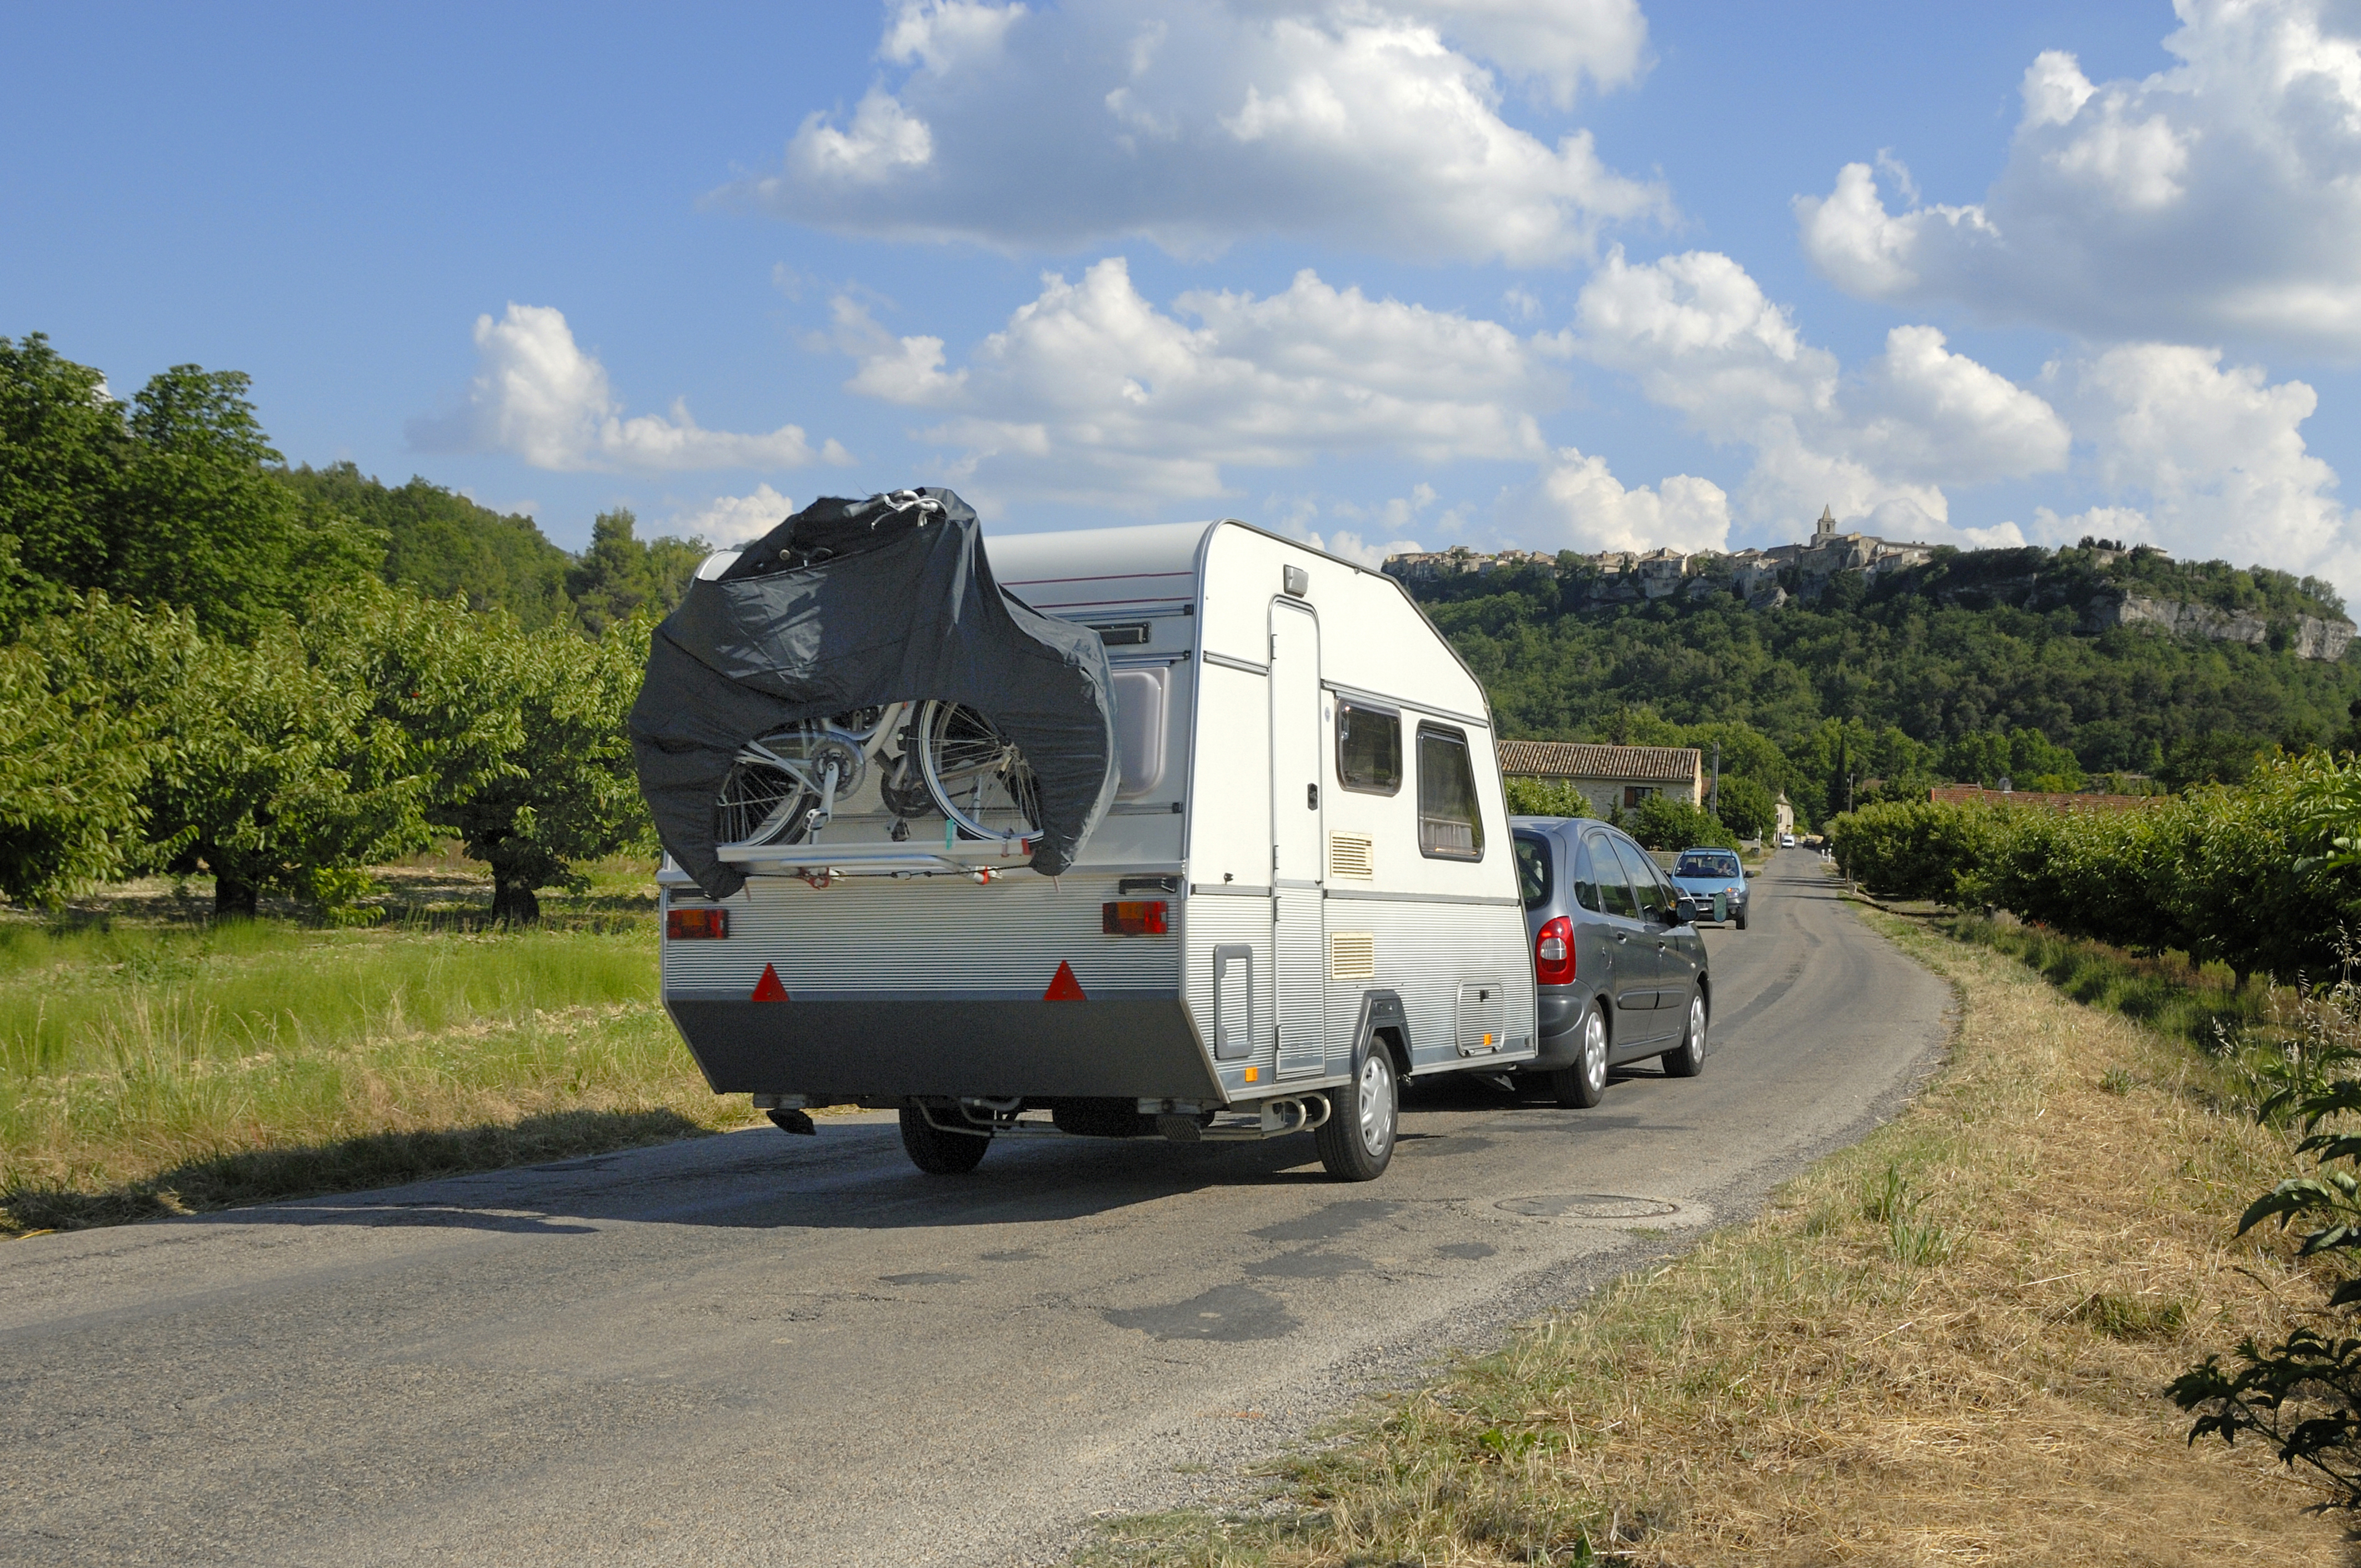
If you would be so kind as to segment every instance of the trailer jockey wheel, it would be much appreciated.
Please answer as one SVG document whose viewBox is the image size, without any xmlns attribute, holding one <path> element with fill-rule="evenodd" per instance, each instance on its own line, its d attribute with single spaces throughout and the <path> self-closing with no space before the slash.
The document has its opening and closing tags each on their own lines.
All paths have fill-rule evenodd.
<svg viewBox="0 0 2361 1568">
<path fill-rule="evenodd" d="M 1346 1181 L 1372 1180 L 1386 1169 L 1396 1142 L 1399 1115 L 1399 1090 L 1391 1056 L 1382 1041 L 1373 1040 L 1354 1084 L 1331 1093 L 1333 1107 L 1329 1118 L 1314 1132 L 1315 1146 L 1331 1178 Z"/>
<path fill-rule="evenodd" d="M 900 1134 L 908 1157 L 920 1170 L 932 1175 L 957 1175 L 972 1171 L 983 1158 L 991 1140 L 990 1134 L 968 1134 L 944 1131 L 928 1122 L 927 1112 L 919 1106 L 904 1106 L 899 1113 Z"/>
</svg>

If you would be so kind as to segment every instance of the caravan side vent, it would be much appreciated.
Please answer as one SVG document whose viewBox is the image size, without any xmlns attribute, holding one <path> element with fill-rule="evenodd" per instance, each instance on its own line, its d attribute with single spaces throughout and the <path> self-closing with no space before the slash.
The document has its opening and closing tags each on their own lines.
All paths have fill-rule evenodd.
<svg viewBox="0 0 2361 1568">
<path fill-rule="evenodd" d="M 1373 877 L 1373 839 L 1367 836 L 1336 833 L 1331 835 L 1330 856 L 1330 872 L 1333 877 L 1367 880 Z"/>
<path fill-rule="evenodd" d="M 1330 934 L 1330 976 L 1338 981 L 1374 980 L 1376 976 L 1374 932 L 1335 932 Z"/>
</svg>

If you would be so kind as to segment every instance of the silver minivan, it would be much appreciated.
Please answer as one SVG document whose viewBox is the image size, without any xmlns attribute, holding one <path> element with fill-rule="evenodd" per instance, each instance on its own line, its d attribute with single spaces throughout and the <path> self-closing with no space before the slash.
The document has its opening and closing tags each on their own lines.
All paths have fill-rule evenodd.
<svg viewBox="0 0 2361 1568">
<path fill-rule="evenodd" d="M 1594 818 L 1511 817 L 1521 894 L 1527 914 L 1539 998 L 1540 1053 L 1520 1075 L 1545 1075 L 1547 1086 L 1564 1107 L 1587 1108 L 1598 1104 L 1611 1067 L 1657 1056 L 1670 1077 L 1693 1077 L 1701 1071 L 1708 1050 L 1711 984 L 1705 945 L 1694 923 L 1700 906 L 1681 896 L 1646 852 L 1624 832 Z"/>
</svg>

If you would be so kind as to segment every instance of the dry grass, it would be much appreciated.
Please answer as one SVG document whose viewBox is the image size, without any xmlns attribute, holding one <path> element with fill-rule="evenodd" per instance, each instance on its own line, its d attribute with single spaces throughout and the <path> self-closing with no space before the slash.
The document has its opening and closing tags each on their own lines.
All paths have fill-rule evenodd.
<svg viewBox="0 0 2361 1568">
<path fill-rule="evenodd" d="M 1784 1189 L 1773 1212 L 1529 1332 L 1357 1428 L 1338 1446 L 1293 1461 L 1274 1508 L 1255 1518 L 1173 1517 L 1118 1526 L 1098 1554 L 1123 1563 L 1428 1564 L 1614 1562 L 1669 1565 L 1871 1563 L 2337 1563 L 2351 1561 L 2339 1526 L 2302 1510 L 2315 1499 L 2258 1447 L 2186 1444 L 2187 1422 L 2159 1392 L 2186 1365 L 2250 1332 L 2272 1338 L 2322 1297 L 2273 1246 L 2234 1240 L 2232 1216 L 2290 1165 L 2285 1140 L 2228 1110 L 2211 1063 L 2123 1018 L 2078 1005 L 2004 954 L 1881 922 L 1960 988 L 1965 1016 L 1949 1070 L 1903 1117 Z"/>
</svg>

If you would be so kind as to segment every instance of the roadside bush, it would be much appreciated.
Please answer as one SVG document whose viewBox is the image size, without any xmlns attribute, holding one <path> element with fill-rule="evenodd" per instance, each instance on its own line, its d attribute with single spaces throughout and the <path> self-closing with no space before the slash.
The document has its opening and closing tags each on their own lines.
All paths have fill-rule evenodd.
<svg viewBox="0 0 2361 1568">
<path fill-rule="evenodd" d="M 2011 815 L 1988 807 L 1939 805 L 1922 800 L 1868 806 L 1835 817 L 1827 828 L 1836 858 L 1845 872 L 1876 892 L 1894 897 L 1931 899 L 1958 905 L 1973 901 L 1967 888 L 1997 852 L 2011 830 Z"/>
<path fill-rule="evenodd" d="M 1675 850 L 1703 846 L 1737 849 L 1739 838 L 1724 824 L 1686 801 L 1660 795 L 1648 796 L 1632 813 L 1627 828 L 1644 849 Z"/>
<path fill-rule="evenodd" d="M 1773 830 L 1776 821 L 1776 803 L 1771 789 L 1755 779 L 1725 775 L 1719 783 L 1718 814 L 1721 822 L 1741 839 L 1765 839 Z"/>
<path fill-rule="evenodd" d="M 1514 776 L 1504 781 L 1504 790 L 1509 809 L 1512 815 L 1545 817 L 1589 817 L 1597 815 L 1595 806 L 1575 784 L 1564 780 L 1543 780 Z"/>
</svg>

